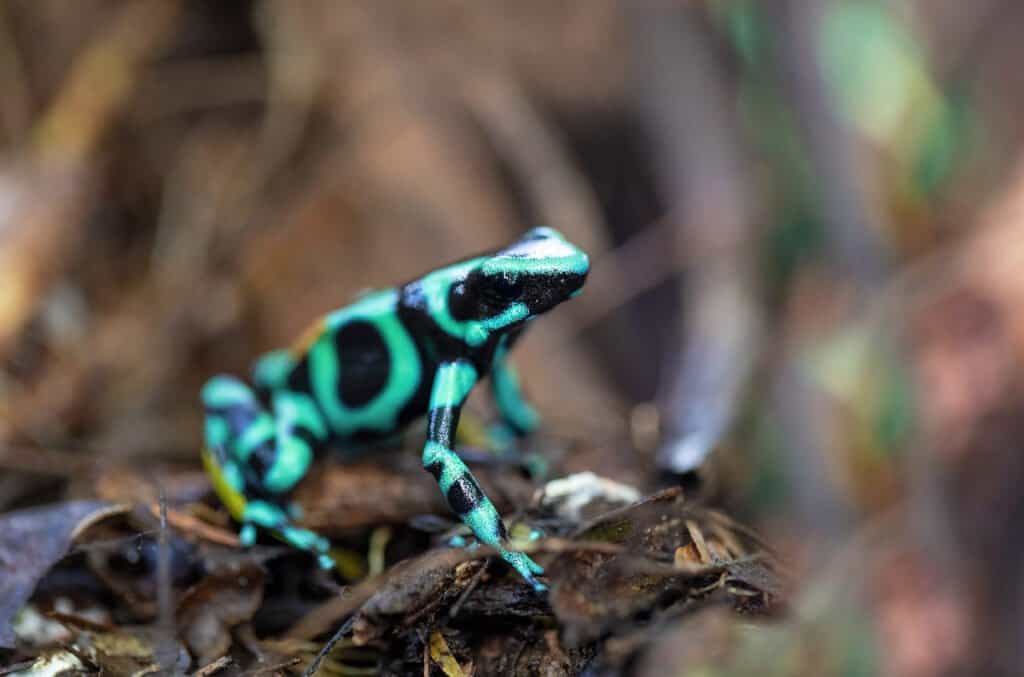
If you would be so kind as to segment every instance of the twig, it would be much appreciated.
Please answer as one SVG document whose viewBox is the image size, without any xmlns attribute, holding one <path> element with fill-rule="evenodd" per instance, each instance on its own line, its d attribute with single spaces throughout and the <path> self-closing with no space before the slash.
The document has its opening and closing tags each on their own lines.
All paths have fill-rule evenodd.
<svg viewBox="0 0 1024 677">
<path fill-rule="evenodd" d="M 256 677 L 290 667 L 297 664 L 302 661 L 298 656 L 285 661 L 271 665 L 262 667 L 254 670 L 243 673 L 242 677 Z"/>
<path fill-rule="evenodd" d="M 465 602 L 473 591 L 477 588 L 488 568 L 490 560 L 487 559 L 473 577 L 465 589 L 460 595 L 449 611 L 449 618 L 453 619 L 457 616 Z"/>
<path fill-rule="evenodd" d="M 171 576 L 171 567 L 170 532 L 167 519 L 167 501 L 164 488 L 161 483 L 159 500 L 160 510 L 160 523 L 158 541 L 156 570 L 159 646 L 156 657 L 163 668 L 173 664 L 172 652 L 175 645 L 174 610 L 172 597 L 173 591 Z"/>
<path fill-rule="evenodd" d="M 161 509 L 161 503 L 154 502 L 147 505 L 152 515 L 161 517 L 161 510 L 165 513 L 164 517 L 169 524 L 182 531 L 191 533 L 213 543 L 230 547 L 240 547 L 240 542 L 237 536 L 228 531 L 211 525 L 183 512 L 165 506 Z"/>
<path fill-rule="evenodd" d="M 227 667 L 232 663 L 232 659 L 228 656 L 223 656 L 201 668 L 194 673 L 192 677 L 206 677 L 215 673 Z"/>
<path fill-rule="evenodd" d="M 110 551 L 116 550 L 135 541 L 138 541 L 145 537 L 154 535 L 159 533 L 159 529 L 141 531 L 129 536 L 99 540 L 84 544 L 79 544 L 70 550 L 68 554 Z"/>
<path fill-rule="evenodd" d="M 303 672 L 303 677 L 312 677 L 316 672 L 322 662 L 333 648 L 352 628 L 355 618 L 355 614 L 352 614 L 338 629 L 328 642 L 323 646 L 307 669 Z"/>
</svg>

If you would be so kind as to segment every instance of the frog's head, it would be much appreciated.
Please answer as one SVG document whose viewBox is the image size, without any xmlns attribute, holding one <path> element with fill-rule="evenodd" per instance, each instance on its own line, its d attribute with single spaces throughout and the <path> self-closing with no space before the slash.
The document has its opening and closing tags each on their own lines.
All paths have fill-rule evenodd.
<svg viewBox="0 0 1024 677">
<path fill-rule="evenodd" d="M 558 232 L 550 228 L 534 228 L 513 244 L 486 257 L 467 276 L 460 287 L 462 316 L 485 322 L 491 331 L 506 329 L 545 312 L 579 293 L 589 272 L 589 258 L 584 252 L 569 242 Z"/>
</svg>

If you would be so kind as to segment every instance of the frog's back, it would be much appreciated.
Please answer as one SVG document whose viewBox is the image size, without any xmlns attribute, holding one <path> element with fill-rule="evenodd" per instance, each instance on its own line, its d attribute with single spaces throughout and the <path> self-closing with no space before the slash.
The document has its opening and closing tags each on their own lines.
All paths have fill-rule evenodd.
<svg viewBox="0 0 1024 677">
<path fill-rule="evenodd" d="M 388 437 L 415 416 L 416 401 L 422 399 L 424 409 L 430 392 L 425 385 L 424 364 L 419 347 L 397 313 L 399 294 L 395 288 L 369 293 L 354 303 L 325 316 L 287 351 L 288 368 L 279 371 L 269 389 L 309 395 L 334 437 L 342 441 Z"/>
</svg>

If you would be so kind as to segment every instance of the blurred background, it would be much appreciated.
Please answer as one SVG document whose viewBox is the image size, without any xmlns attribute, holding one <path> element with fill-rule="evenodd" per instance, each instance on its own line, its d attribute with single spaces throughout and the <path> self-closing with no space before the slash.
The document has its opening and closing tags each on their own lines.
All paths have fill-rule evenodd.
<svg viewBox="0 0 1024 677">
<path fill-rule="evenodd" d="M 467 2 L 104 0 L 7 0 L 0 3 L 0 497 L 3 511 L 70 496 L 119 496 L 116 467 L 172 463 L 197 471 L 201 422 L 197 391 L 216 372 L 244 375 L 260 352 L 287 344 L 312 320 L 366 289 L 404 282 L 450 261 L 509 242 L 532 225 L 553 225 L 591 254 L 592 272 L 584 293 L 535 324 L 514 358 L 557 446 L 556 474 L 590 469 L 646 492 L 672 483 L 757 529 L 792 567 L 795 582 L 788 617 L 754 634 L 742 621 L 702 629 L 715 637 L 699 647 L 677 628 L 637 658 L 638 674 L 747 674 L 1021 674 L 1024 670 L 1024 454 L 1024 77 L 1024 5 L 1013 0 L 700 0 Z"/>
</svg>

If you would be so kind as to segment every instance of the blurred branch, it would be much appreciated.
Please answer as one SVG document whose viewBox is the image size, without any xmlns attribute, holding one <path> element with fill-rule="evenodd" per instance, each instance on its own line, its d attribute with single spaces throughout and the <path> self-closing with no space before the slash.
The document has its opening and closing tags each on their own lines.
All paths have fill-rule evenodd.
<svg viewBox="0 0 1024 677">
<path fill-rule="evenodd" d="M 111 26 L 95 39 L 76 61 L 54 101 L 35 128 L 27 159 L 0 174 L 0 356 L 4 355 L 13 339 L 18 336 L 39 306 L 39 301 L 66 264 L 85 217 L 94 170 L 88 162 L 105 131 L 121 111 L 138 82 L 144 65 L 163 45 L 174 23 L 178 3 L 165 0 L 149 0 L 130 4 L 117 15 Z"/>
<path fill-rule="evenodd" d="M 465 101 L 482 124 L 504 159 L 512 165 L 523 184 L 530 201 L 548 225 L 559 229 L 588 252 L 602 252 L 608 250 L 607 229 L 596 198 L 590 186 L 574 166 L 562 140 L 531 104 L 525 92 L 516 86 L 514 79 L 500 74 L 486 72 L 463 78 L 462 94 Z"/>
<path fill-rule="evenodd" d="M 546 121 L 514 78 L 496 66 L 491 72 L 481 70 L 471 75 L 460 73 L 461 90 L 464 100 L 480 122 L 504 161 L 511 166 L 541 224 L 550 225 L 562 231 L 593 257 L 601 257 L 601 264 L 588 280 L 588 293 L 583 294 L 565 309 L 573 315 L 571 321 L 548 325 L 550 334 L 558 330 L 557 345 L 574 346 L 570 335 L 578 333 L 582 323 L 599 315 L 608 303 L 602 292 L 607 289 L 630 290 L 636 286 L 619 262 L 619 256 L 607 256 L 609 229 L 592 188 L 574 162 L 568 150 L 551 123 Z M 625 346 L 631 340 L 628 327 L 615 325 L 607 331 L 614 332 L 612 343 Z M 594 277 L 601 289 L 595 292 Z"/>
<path fill-rule="evenodd" d="M 888 280 L 889 262 L 867 164 L 862 157 L 854 131 L 839 112 L 830 83 L 824 77 L 819 47 L 823 18 L 832 4 L 825 0 L 782 0 L 770 15 L 774 21 L 774 54 L 783 92 L 792 105 L 810 169 L 809 178 L 816 214 L 823 224 L 830 275 L 818 278 L 807 272 L 790 291 L 790 321 L 783 329 L 783 353 L 774 377 L 774 412 L 784 435 L 786 452 L 783 456 L 795 518 L 802 533 L 801 540 L 810 546 L 808 561 L 814 565 L 833 543 L 843 539 L 851 523 L 851 513 L 840 497 L 831 470 L 847 441 L 838 407 L 825 387 L 821 353 L 840 350 L 864 372 L 870 361 L 893 357 L 888 336 L 871 336 L 869 349 L 856 321 L 872 297 Z"/>
<path fill-rule="evenodd" d="M 153 55 L 163 47 L 177 16 L 178 2 L 166 0 L 140 0 L 129 5 L 119 13 L 109 28 L 93 42 L 76 61 L 56 99 L 36 127 L 34 135 L 38 152 L 45 158 L 71 164 L 82 162 L 96 147 L 102 135 L 121 110 L 138 83 L 143 69 Z"/>
<path fill-rule="evenodd" d="M 776 56 L 784 90 L 792 103 L 805 143 L 806 153 L 812 169 L 813 188 L 819 199 L 817 206 L 825 223 L 831 260 L 847 280 L 865 292 L 875 288 L 884 280 L 888 267 L 887 254 L 881 238 L 882 231 L 879 215 L 871 208 L 874 204 L 865 175 L 853 132 L 840 115 L 822 71 L 818 43 L 823 15 L 829 3 L 824 0 L 781 0 L 772 14 L 776 22 Z"/>
<path fill-rule="evenodd" d="M 0 4 L 0 89 L 4 94 L 0 108 L 0 125 L 8 143 L 12 146 L 18 145 L 23 141 L 30 126 L 32 103 L 31 94 L 24 70 L 24 64 L 8 20 L 6 4 Z"/>
<path fill-rule="evenodd" d="M 645 3 L 633 8 L 634 46 L 641 71 L 640 105 L 652 132 L 662 191 L 672 206 L 672 221 L 678 224 L 672 260 L 678 265 L 691 258 L 694 249 L 703 255 L 693 262 L 684 292 L 685 315 L 678 330 L 686 343 L 682 351 L 672 354 L 660 394 L 664 439 L 657 459 L 662 467 L 681 473 L 695 469 L 719 441 L 733 419 L 737 402 L 756 356 L 761 321 L 754 290 L 755 278 L 752 200 L 730 116 L 725 79 L 703 34 L 695 27 L 692 12 Z"/>
</svg>

